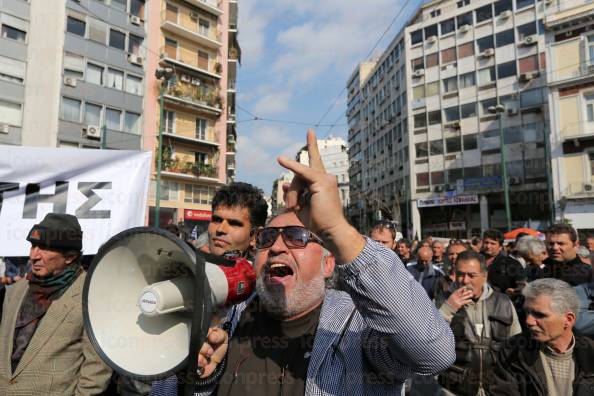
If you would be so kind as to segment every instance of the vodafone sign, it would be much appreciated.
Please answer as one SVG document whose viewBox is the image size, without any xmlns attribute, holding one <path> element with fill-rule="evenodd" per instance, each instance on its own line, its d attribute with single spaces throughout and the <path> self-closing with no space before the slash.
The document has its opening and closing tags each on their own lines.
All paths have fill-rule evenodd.
<svg viewBox="0 0 594 396">
<path fill-rule="evenodd" d="M 187 220 L 195 220 L 210 221 L 211 219 L 212 212 L 211 211 L 203 210 L 190 210 L 186 209 L 185 211 L 184 209 L 184 219 Z"/>
</svg>

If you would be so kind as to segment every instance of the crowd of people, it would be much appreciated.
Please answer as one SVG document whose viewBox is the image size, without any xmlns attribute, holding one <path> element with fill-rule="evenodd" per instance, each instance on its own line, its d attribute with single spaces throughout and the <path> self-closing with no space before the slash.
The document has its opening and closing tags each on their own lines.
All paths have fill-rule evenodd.
<svg viewBox="0 0 594 396">
<path fill-rule="evenodd" d="M 396 240 L 396 231 L 390 223 L 377 223 L 365 237 L 348 223 L 342 212 L 336 179 L 325 172 L 313 132 L 308 132 L 309 167 L 282 157 L 278 162 L 296 175 L 286 192 L 287 211 L 266 222 L 267 205 L 260 190 L 244 182 L 221 187 L 213 197 L 211 222 L 197 250 L 220 256 L 237 253 L 251 260 L 257 273 L 256 293 L 211 325 L 203 345 L 196 353 L 199 368 L 191 382 L 186 369 L 156 381 L 142 381 L 124 372 L 112 372 L 90 342 L 83 323 L 82 287 L 86 275 L 82 257 L 82 230 L 75 216 L 51 213 L 31 229 L 26 239 L 31 245 L 28 266 L 21 265 L 3 279 L 0 335 L 0 395 L 48 394 L 53 395 L 243 395 L 247 394 L 314 395 L 398 395 L 403 393 L 429 395 L 591 395 L 594 388 L 594 369 L 590 363 L 594 350 L 594 291 L 590 255 L 594 247 L 594 238 L 579 243 L 575 230 L 567 224 L 555 224 L 546 231 L 546 240 L 523 234 L 506 247 L 500 230 L 488 230 L 470 241 L 426 238 L 421 241 Z M 180 232 L 169 225 L 173 238 Z"/>
</svg>

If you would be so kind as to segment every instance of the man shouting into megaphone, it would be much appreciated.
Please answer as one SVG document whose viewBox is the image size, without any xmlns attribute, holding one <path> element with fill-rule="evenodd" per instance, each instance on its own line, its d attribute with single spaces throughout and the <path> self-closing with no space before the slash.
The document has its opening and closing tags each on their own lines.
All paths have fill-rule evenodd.
<svg viewBox="0 0 594 396">
<path fill-rule="evenodd" d="M 287 211 L 274 218 L 267 226 L 257 231 L 255 242 L 256 252 L 257 292 L 250 300 L 236 306 L 229 316 L 227 330 L 212 329 L 199 354 L 199 363 L 204 381 L 198 393 L 228 395 L 267 394 L 302 395 L 332 394 L 337 395 L 398 394 L 404 381 L 413 374 L 432 375 L 449 367 L 455 360 L 454 339 L 449 327 L 434 307 L 421 286 L 410 276 L 393 251 L 359 234 L 344 217 L 338 191 L 336 178 L 325 171 L 313 131 L 308 131 L 307 140 L 310 167 L 282 157 L 278 163 L 296 174 L 286 193 Z M 154 385 L 151 394 L 176 394 L 176 384 L 167 380 Z M 324 280 L 335 272 L 339 277 L 338 290 L 326 289 Z"/>
</svg>

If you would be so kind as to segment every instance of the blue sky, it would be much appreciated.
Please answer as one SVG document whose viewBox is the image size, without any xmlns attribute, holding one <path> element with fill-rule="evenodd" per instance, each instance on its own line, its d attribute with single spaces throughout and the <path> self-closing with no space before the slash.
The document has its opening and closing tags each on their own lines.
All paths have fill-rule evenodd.
<svg viewBox="0 0 594 396">
<path fill-rule="evenodd" d="M 273 181 L 283 170 L 274 159 L 280 154 L 293 156 L 304 143 L 307 126 L 249 120 L 253 118 L 244 109 L 259 117 L 314 124 L 318 122 L 343 88 L 354 69 L 367 55 L 407 0 L 300 0 L 240 0 L 239 5 L 239 40 L 242 51 L 242 65 L 238 72 L 237 127 L 238 133 L 237 180 L 252 183 L 263 189 L 266 194 L 270 194 Z M 322 122 L 326 124 L 344 124 L 331 129 L 330 134 L 347 138 L 346 111 L 346 90 Z M 409 0 L 407 5 L 373 55 L 379 55 L 422 1 Z M 321 126 L 317 129 L 318 137 L 327 136 L 329 126 Z"/>
</svg>

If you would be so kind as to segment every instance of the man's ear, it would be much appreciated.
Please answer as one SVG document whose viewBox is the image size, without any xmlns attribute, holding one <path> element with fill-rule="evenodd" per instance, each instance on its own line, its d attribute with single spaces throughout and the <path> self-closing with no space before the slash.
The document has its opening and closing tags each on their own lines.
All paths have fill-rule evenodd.
<svg viewBox="0 0 594 396">
<path fill-rule="evenodd" d="M 66 264 L 69 265 L 73 262 L 79 257 L 75 255 L 71 255 L 73 256 L 66 256 L 65 259 Z"/>
<path fill-rule="evenodd" d="M 565 313 L 564 316 L 566 320 L 566 326 L 564 326 L 565 328 L 568 326 L 572 328 L 574 327 L 576 320 L 577 319 L 576 314 L 570 311 L 569 311 Z"/>
<path fill-rule="evenodd" d="M 334 271 L 335 265 L 335 260 L 334 256 L 330 255 L 324 256 L 323 273 L 324 278 L 328 278 L 331 277 Z"/>
</svg>

